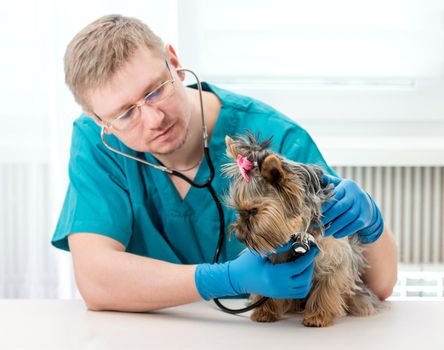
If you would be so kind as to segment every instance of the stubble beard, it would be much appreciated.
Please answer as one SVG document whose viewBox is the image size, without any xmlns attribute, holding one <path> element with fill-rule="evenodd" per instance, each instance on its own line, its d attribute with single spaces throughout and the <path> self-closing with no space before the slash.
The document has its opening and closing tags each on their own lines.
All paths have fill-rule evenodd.
<svg viewBox="0 0 444 350">
<path fill-rule="evenodd" d="M 154 156 L 155 155 L 166 156 L 172 154 L 184 146 L 184 145 L 188 139 L 189 135 L 189 126 L 187 126 L 185 132 L 185 134 L 181 142 L 173 149 L 169 151 L 165 152 L 152 152 Z"/>
</svg>

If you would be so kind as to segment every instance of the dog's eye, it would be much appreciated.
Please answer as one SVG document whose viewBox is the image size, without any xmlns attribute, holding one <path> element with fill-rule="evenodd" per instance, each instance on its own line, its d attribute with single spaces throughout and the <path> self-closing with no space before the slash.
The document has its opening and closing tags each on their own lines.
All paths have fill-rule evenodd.
<svg viewBox="0 0 444 350">
<path fill-rule="evenodd" d="M 254 216 L 258 213 L 258 209 L 256 208 L 250 208 L 252 209 L 238 210 L 239 214 L 244 220 Z"/>
<path fill-rule="evenodd" d="M 258 209 L 256 208 L 250 208 L 252 209 L 248 210 L 248 214 L 251 216 L 255 216 L 258 212 Z"/>
</svg>

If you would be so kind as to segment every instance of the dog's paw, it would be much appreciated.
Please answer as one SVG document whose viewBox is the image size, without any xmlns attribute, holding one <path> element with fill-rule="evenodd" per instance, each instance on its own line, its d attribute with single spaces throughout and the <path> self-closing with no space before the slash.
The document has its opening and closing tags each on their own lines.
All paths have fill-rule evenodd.
<svg viewBox="0 0 444 350">
<path fill-rule="evenodd" d="M 348 312 L 350 315 L 357 316 L 370 316 L 376 313 L 376 310 L 371 300 L 370 299 L 360 295 L 356 295 L 352 297 L 347 301 L 347 306 Z"/>
<path fill-rule="evenodd" d="M 256 309 L 251 315 L 250 319 L 256 322 L 274 322 L 279 320 L 279 318 L 274 314 L 269 312 L 263 311 L 265 310 Z"/>
<path fill-rule="evenodd" d="M 320 317 L 319 315 L 315 315 L 313 316 L 305 316 L 302 322 L 304 326 L 309 327 L 327 327 L 332 325 L 333 324 L 333 320 L 332 318 L 324 317 Z"/>
</svg>

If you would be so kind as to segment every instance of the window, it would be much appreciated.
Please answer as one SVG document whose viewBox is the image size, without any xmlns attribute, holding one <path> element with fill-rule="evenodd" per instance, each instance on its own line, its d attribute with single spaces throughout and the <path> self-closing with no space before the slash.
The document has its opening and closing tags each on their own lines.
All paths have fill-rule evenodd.
<svg viewBox="0 0 444 350">
<path fill-rule="evenodd" d="M 441 101 L 444 91 L 443 73 L 444 69 L 444 30 L 442 14 L 444 10 L 444 2 L 437 0 L 410 1 L 392 0 L 342 0 L 338 1 L 318 0 L 308 2 L 303 0 L 249 1 L 222 0 L 212 1 L 193 0 L 179 3 L 179 39 L 182 61 L 197 70 L 206 79 L 266 100 L 271 104 L 300 119 L 369 120 L 441 120 L 444 113 L 444 105 Z"/>
</svg>

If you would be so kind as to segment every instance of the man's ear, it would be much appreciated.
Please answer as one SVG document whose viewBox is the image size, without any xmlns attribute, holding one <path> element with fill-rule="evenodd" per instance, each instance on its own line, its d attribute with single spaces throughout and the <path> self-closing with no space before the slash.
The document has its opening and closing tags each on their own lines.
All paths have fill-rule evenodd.
<svg viewBox="0 0 444 350">
<path fill-rule="evenodd" d="M 261 174 L 264 179 L 272 185 L 279 185 L 285 180 L 286 174 L 281 161 L 276 155 L 272 154 L 267 156 L 262 163 L 261 168 Z"/>
<path fill-rule="evenodd" d="M 175 50 L 172 45 L 166 43 L 165 48 L 166 58 L 170 64 L 171 64 L 172 68 L 177 69 L 181 68 L 181 65 Z M 178 74 L 178 75 L 182 82 L 185 78 L 185 72 L 181 71 L 176 73 Z"/>
<path fill-rule="evenodd" d="M 229 157 L 235 160 L 237 159 L 238 153 L 235 146 L 235 142 L 227 135 L 225 137 L 226 148 L 226 152 Z"/>
</svg>

